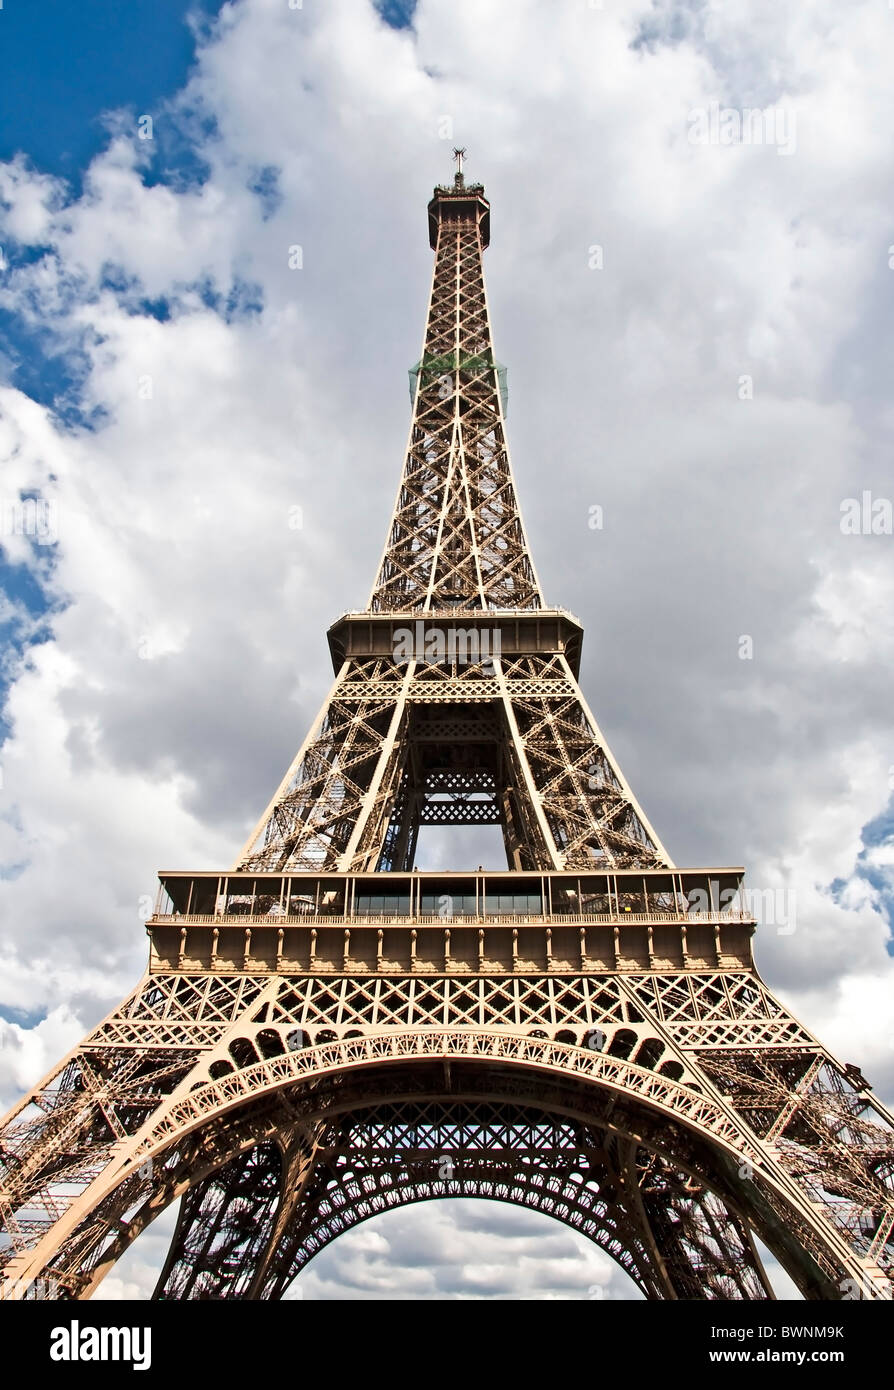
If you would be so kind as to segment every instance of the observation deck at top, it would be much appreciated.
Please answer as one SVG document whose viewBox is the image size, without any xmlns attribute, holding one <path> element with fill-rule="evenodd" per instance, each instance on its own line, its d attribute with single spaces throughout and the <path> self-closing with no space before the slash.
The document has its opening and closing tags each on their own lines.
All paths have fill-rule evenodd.
<svg viewBox="0 0 894 1390">
<path fill-rule="evenodd" d="M 484 194 L 483 184 L 471 184 L 466 186 L 462 174 L 457 172 L 453 185 L 435 185 L 432 198 L 428 205 L 429 236 L 432 249 L 436 247 L 440 227 L 443 222 L 477 221 L 483 249 L 489 245 L 490 233 L 490 205 Z"/>
</svg>

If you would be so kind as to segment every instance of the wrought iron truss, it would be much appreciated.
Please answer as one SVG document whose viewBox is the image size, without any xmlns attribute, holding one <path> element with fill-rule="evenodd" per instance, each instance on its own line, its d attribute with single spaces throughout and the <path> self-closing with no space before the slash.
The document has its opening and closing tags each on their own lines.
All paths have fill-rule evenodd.
<svg viewBox="0 0 894 1390">
<path fill-rule="evenodd" d="M 410 1202 L 449 1196 L 492 1198 L 546 1213 L 588 1236 L 615 1260 L 648 1298 L 761 1299 L 773 1297 L 756 1245 L 769 1247 L 807 1298 L 891 1298 L 894 1287 L 894 1123 L 855 1067 L 841 1065 L 766 988 L 753 966 L 751 917 L 738 869 L 677 870 L 617 767 L 577 684 L 582 629 L 571 614 L 544 606 L 515 495 L 482 272 L 490 215 L 483 189 L 458 175 L 428 205 L 434 276 L 407 454 L 386 546 L 366 611 L 343 616 L 328 632 L 336 680 L 313 728 L 233 868 L 223 873 L 164 873 L 150 933 L 150 968 L 138 987 L 7 1116 L 0 1130 L 0 1294 L 12 1298 L 84 1299 L 152 1220 L 179 1198 L 179 1222 L 156 1292 L 157 1298 L 278 1299 L 317 1251 L 360 1220 Z M 421 825 L 501 825 L 509 869 L 499 874 L 422 874 L 412 870 Z"/>
</svg>

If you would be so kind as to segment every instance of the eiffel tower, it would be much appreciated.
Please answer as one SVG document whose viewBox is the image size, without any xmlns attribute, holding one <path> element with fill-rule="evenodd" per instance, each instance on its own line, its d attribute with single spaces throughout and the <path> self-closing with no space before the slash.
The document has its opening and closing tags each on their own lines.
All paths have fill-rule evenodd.
<svg viewBox="0 0 894 1390">
<path fill-rule="evenodd" d="M 408 449 L 384 552 L 366 610 L 343 615 L 327 633 L 336 678 L 316 722 L 239 857 L 229 870 L 161 872 L 157 908 L 147 923 L 150 963 L 137 988 L 4 1119 L 0 1141 L 3 1297 L 84 1300 L 155 1217 L 180 1198 L 175 1234 L 154 1295 L 164 1299 L 279 1299 L 316 1252 L 357 1223 L 386 1210 L 430 1198 L 485 1197 L 546 1213 L 586 1235 L 614 1259 L 648 1299 L 761 1300 L 775 1297 L 759 1252 L 769 1249 L 807 1299 L 891 1298 L 894 1284 L 894 1127 L 857 1068 L 840 1064 L 767 989 L 753 963 L 754 920 L 740 867 L 681 869 L 673 864 L 616 764 L 577 683 L 583 629 L 570 612 L 545 606 L 516 498 L 505 437 L 502 373 L 493 352 L 482 266 L 491 217 L 482 185 L 466 183 L 458 150 L 456 175 L 427 204 L 434 272 L 422 358 L 412 372 L 413 410 Z M 424 872 L 413 868 L 420 826 L 501 826 L 509 866 L 504 871 Z"/>
</svg>

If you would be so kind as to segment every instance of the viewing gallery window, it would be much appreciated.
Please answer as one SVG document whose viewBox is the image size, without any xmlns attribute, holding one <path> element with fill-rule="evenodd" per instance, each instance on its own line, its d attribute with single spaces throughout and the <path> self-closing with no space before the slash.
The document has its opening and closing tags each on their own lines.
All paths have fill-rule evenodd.
<svg viewBox="0 0 894 1390">
<path fill-rule="evenodd" d="M 385 894 L 357 893 L 354 910 L 356 916 L 410 916 L 410 894 Z"/>
</svg>

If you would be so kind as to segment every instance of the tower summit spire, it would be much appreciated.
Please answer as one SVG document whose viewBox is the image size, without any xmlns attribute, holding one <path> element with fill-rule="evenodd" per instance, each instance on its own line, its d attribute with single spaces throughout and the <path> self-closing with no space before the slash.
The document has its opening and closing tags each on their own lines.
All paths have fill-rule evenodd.
<svg viewBox="0 0 894 1390">
<path fill-rule="evenodd" d="M 463 168 L 463 160 L 466 154 L 465 146 L 460 148 L 454 148 L 453 154 L 457 167 L 455 177 L 455 187 L 462 188 L 464 183 Z"/>
</svg>

